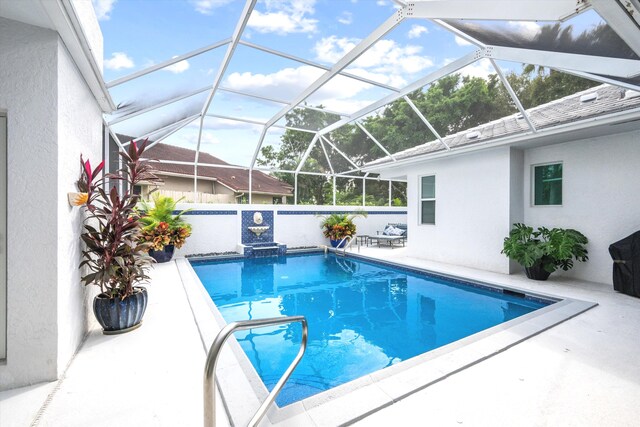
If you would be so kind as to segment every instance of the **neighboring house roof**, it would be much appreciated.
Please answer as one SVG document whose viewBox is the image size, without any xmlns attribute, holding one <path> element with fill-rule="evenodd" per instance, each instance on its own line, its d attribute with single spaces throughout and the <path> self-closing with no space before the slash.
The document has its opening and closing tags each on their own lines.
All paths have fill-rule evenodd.
<svg viewBox="0 0 640 427">
<path fill-rule="evenodd" d="M 539 130 L 562 124 L 574 122 L 601 115 L 629 110 L 640 107 L 640 93 L 605 84 L 526 110 L 534 126 Z M 481 143 L 485 143 L 491 139 L 513 135 L 530 130 L 528 125 L 522 114 L 518 113 L 469 129 L 444 137 L 443 140 L 451 149 Z M 437 139 L 426 143 L 394 154 L 396 161 L 444 151 L 446 148 Z M 387 156 L 368 163 L 365 167 L 383 165 L 387 166 L 394 160 Z M 597 93 L 597 99 L 581 101 L 581 96 Z M 474 138 L 467 137 L 470 133 L 479 134 Z"/>
<path fill-rule="evenodd" d="M 245 169 L 237 169 L 210 167 L 199 164 L 198 169 L 198 176 L 216 180 L 236 192 L 249 192 L 249 171 Z M 145 151 L 144 157 L 153 160 L 168 160 L 182 162 L 194 162 L 196 151 L 167 144 L 157 143 Z M 292 196 L 293 188 L 286 183 L 259 171 L 254 170 L 252 174 L 253 193 Z M 158 175 L 165 173 L 193 177 L 195 168 L 191 165 L 185 165 L 153 162 L 153 167 L 159 171 Z M 226 165 L 232 165 L 214 156 L 200 151 L 198 163 Z M 122 141 L 128 141 L 134 138 L 120 135 Z"/>
</svg>

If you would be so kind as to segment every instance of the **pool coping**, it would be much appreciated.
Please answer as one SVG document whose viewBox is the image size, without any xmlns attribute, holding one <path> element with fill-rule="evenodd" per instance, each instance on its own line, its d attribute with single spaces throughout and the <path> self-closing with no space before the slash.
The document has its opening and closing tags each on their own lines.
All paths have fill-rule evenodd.
<svg viewBox="0 0 640 427">
<path fill-rule="evenodd" d="M 267 414 L 266 418 L 273 425 L 297 425 L 301 424 L 330 425 L 349 425 L 408 396 L 499 353 L 519 343 L 596 306 L 595 303 L 538 292 L 533 292 L 491 281 L 470 279 L 398 263 L 390 262 L 358 254 L 348 253 L 347 258 L 351 257 L 401 268 L 405 270 L 477 285 L 482 288 L 503 289 L 524 294 L 532 299 L 557 301 L 548 306 L 380 370 L 281 408 L 274 404 Z M 229 419 L 233 425 L 245 425 L 269 393 L 235 338 L 231 338 L 221 355 L 218 367 L 218 384 Z M 206 352 L 218 332 L 226 323 L 191 266 L 189 260 L 181 258 L 176 263 Z"/>
</svg>

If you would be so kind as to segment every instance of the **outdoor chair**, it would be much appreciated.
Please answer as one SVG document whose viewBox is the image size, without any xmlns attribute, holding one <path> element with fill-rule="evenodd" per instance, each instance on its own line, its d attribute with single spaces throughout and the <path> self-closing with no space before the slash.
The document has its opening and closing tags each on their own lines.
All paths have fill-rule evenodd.
<svg viewBox="0 0 640 427">
<path fill-rule="evenodd" d="M 385 243 L 392 248 L 393 248 L 395 244 L 402 244 L 403 248 L 405 246 L 406 238 L 406 225 L 403 224 L 388 224 L 382 232 L 377 231 L 375 236 L 370 236 L 368 240 L 372 243 L 375 241 L 379 247 Z M 401 227 L 404 225 L 404 229 Z"/>
</svg>

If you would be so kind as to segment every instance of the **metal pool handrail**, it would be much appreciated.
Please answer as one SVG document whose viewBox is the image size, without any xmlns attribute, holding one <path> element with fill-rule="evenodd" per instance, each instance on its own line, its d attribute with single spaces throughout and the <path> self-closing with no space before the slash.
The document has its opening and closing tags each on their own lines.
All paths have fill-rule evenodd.
<svg viewBox="0 0 640 427">
<path fill-rule="evenodd" d="M 262 404 L 249 423 L 248 426 L 257 426 L 260 421 L 265 415 L 268 408 L 273 402 L 294 370 L 305 353 L 307 345 L 308 330 L 307 319 L 303 316 L 291 316 L 287 317 L 268 318 L 233 322 L 225 326 L 219 333 L 214 340 L 208 353 L 205 365 L 203 387 L 204 385 L 204 427 L 215 427 L 216 423 L 215 384 L 215 373 L 218 357 L 222 348 L 227 340 L 234 332 L 242 330 L 299 322 L 302 324 L 302 338 L 299 352 L 291 364 Z"/>
<path fill-rule="evenodd" d="M 353 237 L 351 236 L 345 236 L 338 244 L 336 249 L 336 253 L 339 253 L 339 250 L 342 249 L 343 251 L 343 255 L 346 255 L 346 249 L 350 247 L 353 242 Z M 348 242 L 341 248 L 341 245 L 345 242 L 346 241 Z"/>
</svg>

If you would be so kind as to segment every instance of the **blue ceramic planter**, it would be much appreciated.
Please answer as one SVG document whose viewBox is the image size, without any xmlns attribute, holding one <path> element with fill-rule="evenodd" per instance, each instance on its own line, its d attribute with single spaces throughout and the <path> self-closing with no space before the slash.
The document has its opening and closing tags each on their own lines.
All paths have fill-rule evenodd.
<svg viewBox="0 0 640 427">
<path fill-rule="evenodd" d="M 127 332 L 135 329 L 140 326 L 147 304 L 148 296 L 146 288 L 142 287 L 136 287 L 133 295 L 122 300 L 119 298 L 107 298 L 103 293 L 94 298 L 93 307 L 96 318 L 102 327 L 105 334 L 114 334 Z"/>
<path fill-rule="evenodd" d="M 341 248 L 345 246 L 347 242 L 345 241 L 347 240 L 341 242 L 342 239 L 338 240 L 336 240 L 330 239 L 331 246 L 335 248 Z"/>
<path fill-rule="evenodd" d="M 158 251 L 152 250 L 154 249 L 149 250 L 149 255 L 156 260 L 157 263 L 164 263 L 169 261 L 172 259 L 175 249 L 175 245 L 166 245 L 162 250 Z"/>
</svg>

